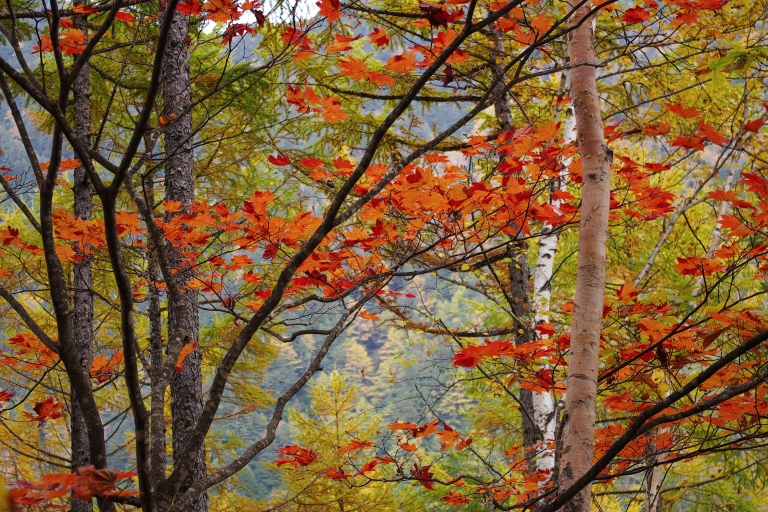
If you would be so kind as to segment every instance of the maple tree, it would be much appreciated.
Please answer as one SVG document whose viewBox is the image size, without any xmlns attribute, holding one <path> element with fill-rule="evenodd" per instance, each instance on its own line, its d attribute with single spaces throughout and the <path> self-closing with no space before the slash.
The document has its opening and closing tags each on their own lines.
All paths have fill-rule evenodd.
<svg viewBox="0 0 768 512">
<path fill-rule="evenodd" d="M 322 368 L 333 345 L 351 343 L 342 336 L 363 322 L 429 338 L 428 359 L 441 371 L 433 394 L 417 388 L 425 412 L 367 427 L 345 418 L 349 385 L 336 373 L 311 390 L 317 407 L 335 400 L 335 414 L 317 411 L 311 421 L 292 411 L 289 421 L 304 427 L 297 439 L 279 448 L 275 461 L 288 489 L 265 507 L 350 499 L 399 509 L 404 502 L 376 491 L 410 492 L 440 505 L 587 510 L 592 500 L 610 499 L 614 484 L 642 472 L 649 509 L 662 507 L 663 467 L 672 474 L 687 459 L 707 460 L 725 450 L 760 451 L 766 413 L 764 283 L 766 265 L 764 145 L 768 106 L 761 104 L 766 56 L 764 36 L 752 34 L 760 8 L 717 1 L 645 1 L 642 5 L 529 2 L 317 2 L 317 13 L 301 3 L 175 0 L 160 4 L 139 1 L 92 4 L 6 4 L 0 11 L 0 30 L 14 56 L 0 59 L 0 84 L 30 169 L 2 166 L 0 180 L 9 205 L 0 225 L 0 294 L 3 304 L 2 426 L 23 443 L 10 458 L 41 463 L 17 473 L 8 496 L 17 504 L 109 510 L 139 506 L 143 511 L 208 510 L 232 500 L 251 506 L 232 481 L 275 442 L 287 407 Z M 265 385 L 291 343 L 312 337 L 318 341 L 281 390 Z M 220 426 L 257 412 L 262 415 L 258 437 L 224 447 Z M 465 395 L 468 419 L 441 409 L 439 397 Z M 66 416 L 70 431 L 53 448 L 29 432 L 57 433 Z M 30 135 L 36 129 L 50 140 L 49 154 L 41 156 Z M 354 498 L 357 486 L 372 488 Z"/>
</svg>

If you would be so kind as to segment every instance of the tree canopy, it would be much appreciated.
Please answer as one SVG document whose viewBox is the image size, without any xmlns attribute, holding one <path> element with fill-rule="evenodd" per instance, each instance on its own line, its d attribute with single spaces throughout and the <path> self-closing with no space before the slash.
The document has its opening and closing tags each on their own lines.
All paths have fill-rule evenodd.
<svg viewBox="0 0 768 512">
<path fill-rule="evenodd" d="M 765 2 L 728 0 L 558 1 L 542 0 L 349 1 L 127 0 L 46 2 L 9 0 L 0 7 L 0 186 L 0 511 L 58 508 L 75 511 L 354 510 L 757 510 L 765 490 L 768 424 L 768 196 Z"/>
</svg>

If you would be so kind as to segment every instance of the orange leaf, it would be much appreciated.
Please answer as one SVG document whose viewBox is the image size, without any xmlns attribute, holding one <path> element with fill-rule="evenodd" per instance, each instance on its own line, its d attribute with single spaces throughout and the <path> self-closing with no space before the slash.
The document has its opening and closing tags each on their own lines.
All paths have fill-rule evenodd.
<svg viewBox="0 0 768 512">
<path fill-rule="evenodd" d="M 193 342 L 183 346 L 180 352 L 176 363 L 174 369 L 177 373 L 183 370 L 183 364 L 186 359 L 190 354 L 193 351 L 197 348 L 198 344 L 197 342 Z"/>
<path fill-rule="evenodd" d="M 70 55 L 81 54 L 87 43 L 86 37 L 82 31 L 78 29 L 71 29 L 61 34 L 59 41 L 62 52 Z"/>
<path fill-rule="evenodd" d="M 167 213 L 176 213 L 182 210 L 182 203 L 179 201 L 164 201 L 163 204 L 164 208 Z"/>
<path fill-rule="evenodd" d="M 438 432 L 437 427 L 440 421 L 436 419 L 422 426 L 417 427 L 412 433 L 415 437 L 427 437 L 433 434 Z"/>
<path fill-rule="evenodd" d="M 457 492 L 449 491 L 449 495 L 439 498 L 443 501 L 456 506 L 466 504 L 471 502 L 471 498 L 464 496 L 461 492 Z"/>
<path fill-rule="evenodd" d="M 698 130 L 695 135 L 700 138 L 711 142 L 719 145 L 723 145 L 728 143 L 729 139 L 719 132 L 711 125 L 707 123 L 702 120 L 698 121 Z"/>
<path fill-rule="evenodd" d="M 444 424 L 444 430 L 437 432 L 441 443 L 441 450 L 445 450 L 456 443 L 460 441 L 460 432 L 454 430 L 447 425 Z"/>
<path fill-rule="evenodd" d="M 681 116 L 685 118 L 692 118 L 700 115 L 704 112 L 694 107 L 686 108 L 682 107 L 681 103 L 677 103 L 673 104 L 669 103 L 665 103 L 665 105 L 669 111 Z"/>
<path fill-rule="evenodd" d="M 338 449 L 338 453 L 344 454 L 353 451 L 358 451 L 365 448 L 371 447 L 376 444 L 370 441 L 364 442 L 354 439 L 348 444 Z"/>
<path fill-rule="evenodd" d="M 389 43 L 389 38 L 385 30 L 378 28 L 374 28 L 373 32 L 368 36 L 372 42 L 378 47 L 387 46 Z"/>
<path fill-rule="evenodd" d="M 325 476 L 334 479 L 342 479 L 351 478 L 356 475 L 344 473 L 342 469 L 338 468 L 331 467 L 326 470 L 323 474 Z"/>
<path fill-rule="evenodd" d="M 93 6 L 87 5 L 77 5 L 73 8 L 73 12 L 80 14 L 92 14 L 98 12 L 98 9 L 94 8 Z"/>
<path fill-rule="evenodd" d="M 618 301 L 623 302 L 630 302 L 636 299 L 638 294 L 638 290 L 634 286 L 632 282 L 624 282 L 617 292 L 617 297 Z"/>
<path fill-rule="evenodd" d="M 469 438 L 461 439 L 456 445 L 456 449 L 460 451 L 472 444 L 472 439 L 470 436 Z"/>
<path fill-rule="evenodd" d="M 328 54 L 350 50 L 353 48 L 349 43 L 358 39 L 363 36 L 352 37 L 344 36 L 340 34 L 334 34 L 333 38 L 337 41 L 326 46 L 326 50 Z"/>
<path fill-rule="evenodd" d="M 669 133 L 671 127 L 669 123 L 662 122 L 657 126 L 649 126 L 642 129 L 643 133 L 648 136 L 652 136 L 663 135 Z"/>
<path fill-rule="evenodd" d="M 348 118 L 348 116 L 341 107 L 341 103 L 336 97 L 328 96 L 321 100 L 321 106 L 315 109 L 315 110 L 319 112 L 325 121 L 331 123 L 335 123 L 340 122 Z"/>
<path fill-rule="evenodd" d="M 394 72 L 407 73 L 416 69 L 416 53 L 404 53 L 399 55 L 395 55 L 386 61 L 385 68 Z"/>
<path fill-rule="evenodd" d="M 341 75 L 352 77 L 355 82 L 366 79 L 369 77 L 370 73 L 365 62 L 352 57 L 350 57 L 346 60 L 342 60 L 338 62 L 337 66 L 339 69 Z"/>
<path fill-rule="evenodd" d="M 360 311 L 359 316 L 365 319 L 377 321 L 380 321 L 380 318 L 376 315 L 372 313 L 369 313 L 365 311 Z"/>
<path fill-rule="evenodd" d="M 542 336 L 551 336 L 555 334 L 555 330 L 553 326 L 549 323 L 545 322 L 541 322 L 535 326 L 535 330 Z"/>
<path fill-rule="evenodd" d="M 321 0 L 315 4 L 319 7 L 319 16 L 326 17 L 329 23 L 339 19 L 340 17 L 340 0 Z"/>
<path fill-rule="evenodd" d="M 413 430 L 418 428 L 418 425 L 413 423 L 407 422 L 396 422 L 388 425 L 388 430 Z"/>
<path fill-rule="evenodd" d="M 53 50 L 53 46 L 52 41 L 49 35 L 42 34 L 38 42 L 38 44 L 33 47 L 32 53 L 48 52 Z"/>
<path fill-rule="evenodd" d="M 670 145 L 678 147 L 682 147 L 685 149 L 689 149 L 704 150 L 705 147 L 701 138 L 693 136 L 689 137 L 685 136 L 678 136 L 670 141 Z"/>
<path fill-rule="evenodd" d="M 365 473 L 371 472 L 375 470 L 375 468 L 379 462 L 376 458 L 365 463 L 361 468 L 355 475 L 356 476 L 365 475 Z"/>
<path fill-rule="evenodd" d="M 712 273 L 724 271 L 726 267 L 710 259 L 693 257 L 687 258 L 683 258 L 677 257 L 678 264 L 674 266 L 674 268 L 681 271 L 681 275 L 697 275 L 710 276 Z"/>
<path fill-rule="evenodd" d="M 549 17 L 543 12 L 531 19 L 530 25 L 540 33 L 542 34 L 546 32 L 551 28 L 554 23 L 553 19 Z"/>
</svg>

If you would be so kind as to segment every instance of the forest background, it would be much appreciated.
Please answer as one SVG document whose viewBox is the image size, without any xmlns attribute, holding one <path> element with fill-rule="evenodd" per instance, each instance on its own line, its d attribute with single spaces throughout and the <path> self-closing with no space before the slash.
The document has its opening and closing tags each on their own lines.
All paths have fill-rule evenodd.
<svg viewBox="0 0 768 512">
<path fill-rule="evenodd" d="M 765 256 L 765 136 L 766 4 L 761 2 L 550 2 L 338 3 L 189 2 L 8 3 L 2 8 L 0 169 L 4 193 L 0 262 L 2 317 L 0 392 L 5 507 L 83 510 L 435 510 L 556 509 L 567 501 L 568 510 L 761 510 L 765 485 Z M 572 346 L 592 348 L 591 420 L 576 422 L 576 390 L 565 387 Z M 608 266 L 593 276 L 591 310 L 576 278 L 586 254 Z M 591 184 L 602 182 L 605 202 L 585 209 Z M 578 443 L 592 450 L 580 463 L 566 459 Z M 608 226 L 587 238 L 598 216 Z"/>
</svg>

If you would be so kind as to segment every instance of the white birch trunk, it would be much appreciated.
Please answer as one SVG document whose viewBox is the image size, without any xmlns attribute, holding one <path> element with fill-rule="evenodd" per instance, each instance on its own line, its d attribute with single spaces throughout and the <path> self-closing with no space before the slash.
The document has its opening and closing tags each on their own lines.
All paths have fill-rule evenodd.
<svg viewBox="0 0 768 512">
<path fill-rule="evenodd" d="M 553 275 L 554 263 L 559 235 L 559 231 L 553 231 L 551 226 L 546 224 L 541 228 L 544 234 L 540 237 L 538 256 L 534 277 L 534 284 L 533 301 L 535 314 L 534 319 L 536 324 L 544 322 L 548 323 L 552 290 L 551 281 Z M 554 397 L 549 393 L 542 393 L 534 392 L 532 397 L 534 422 L 542 433 L 546 444 L 540 448 L 536 462 L 537 471 L 553 471 L 555 463 L 555 439 L 556 417 L 555 413 L 556 405 Z M 576 139 L 576 127 L 570 103 L 566 109 L 563 140 L 567 143 L 573 143 Z M 560 179 L 553 183 L 552 191 L 565 189 L 565 179 L 572 157 L 562 161 L 565 168 Z M 558 199 L 552 198 L 550 204 L 556 209 L 561 205 Z"/>
</svg>

